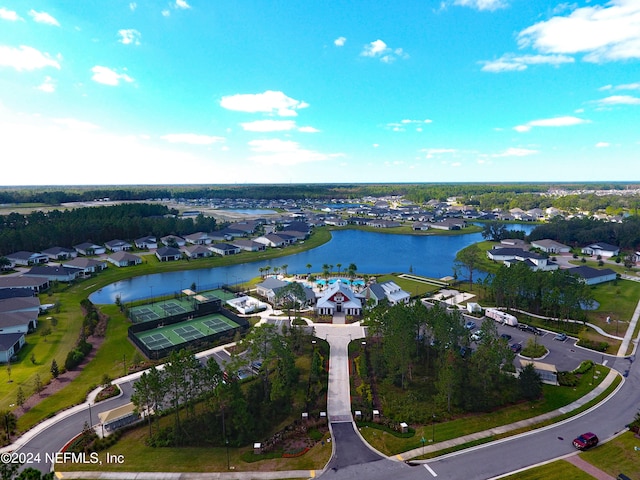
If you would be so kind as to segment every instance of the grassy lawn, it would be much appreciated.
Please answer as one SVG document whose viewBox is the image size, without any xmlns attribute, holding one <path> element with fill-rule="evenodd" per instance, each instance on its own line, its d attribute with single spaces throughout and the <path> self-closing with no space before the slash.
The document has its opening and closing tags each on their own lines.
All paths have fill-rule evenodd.
<svg viewBox="0 0 640 480">
<path fill-rule="evenodd" d="M 636 438 L 632 432 L 627 432 L 612 440 L 601 445 L 593 449 L 579 454 L 582 458 L 597 467 L 615 477 L 620 473 L 624 473 L 630 478 L 635 479 L 640 478 L 640 439 Z"/>
<path fill-rule="evenodd" d="M 433 292 L 441 289 L 439 287 L 418 281 L 400 277 L 395 275 L 382 275 L 377 278 L 377 283 L 382 283 L 388 281 L 392 281 L 394 282 L 413 297 L 421 297 L 429 295 Z"/>
<path fill-rule="evenodd" d="M 524 402 L 504 408 L 492 413 L 462 416 L 451 421 L 441 422 L 434 425 L 414 426 L 416 433 L 412 438 L 401 438 L 374 428 L 362 428 L 361 432 L 364 438 L 375 448 L 388 455 L 392 455 L 420 447 L 422 436 L 428 441 L 433 440 L 434 434 L 436 443 L 519 421 L 558 409 L 582 397 L 600 383 L 606 376 L 610 369 L 598 365 L 595 384 L 591 375 L 583 376 L 575 389 L 566 387 L 558 387 L 543 385 L 544 399 L 533 402 Z M 421 404 L 415 408 L 432 408 L 425 404 Z M 605 392 L 607 396 L 614 387 Z M 521 433 L 521 429 L 512 433 Z M 573 411 L 570 415 L 577 413 Z"/>
<path fill-rule="evenodd" d="M 146 446 L 145 441 L 148 431 L 144 426 L 124 434 L 117 444 L 109 448 L 109 454 L 124 455 L 124 463 L 104 465 L 104 451 L 100 455 L 103 465 L 73 464 L 56 465 L 55 472 L 74 471 L 125 471 L 146 472 L 150 471 L 163 472 L 222 472 L 227 471 L 227 450 L 221 447 L 180 448 L 176 447 L 166 448 L 154 448 Z M 229 448 L 229 465 L 236 471 L 306 470 L 318 470 L 323 468 L 330 458 L 332 445 L 326 441 L 318 443 L 302 456 L 293 458 L 274 458 L 251 462 L 245 462 L 240 456 L 252 451 L 252 447 L 236 448 Z"/>
<path fill-rule="evenodd" d="M 593 477 L 572 464 L 564 460 L 559 460 L 541 466 L 525 470 L 515 474 L 503 477 L 506 480 L 538 480 L 542 479 L 549 480 L 564 480 L 568 479 L 577 480 L 593 480 Z"/>
<path fill-rule="evenodd" d="M 4 379 L 0 381 L 0 409 L 9 407 L 15 403 L 19 385 L 28 397 L 34 390 L 34 380 L 38 374 L 43 384 L 51 380 L 50 367 L 51 361 L 55 358 L 59 366 L 63 366 L 67 354 L 76 344 L 83 318 L 79 303 L 96 290 L 119 280 L 152 273 L 216 267 L 289 255 L 318 246 L 330 240 L 331 236 L 329 229 L 319 228 L 314 231 L 314 235 L 303 244 L 298 244 L 282 249 L 272 249 L 262 252 L 244 252 L 238 255 L 201 259 L 193 261 L 159 262 L 155 255 L 143 255 L 144 263 L 135 267 L 125 268 L 110 267 L 96 276 L 75 283 L 69 286 L 61 284 L 40 296 L 42 303 L 60 303 L 60 310 L 46 314 L 38 319 L 41 324 L 35 333 L 27 336 L 27 346 L 20 352 L 19 361 L 11 365 L 11 383 L 5 368 Z M 105 341 L 96 358 L 85 367 L 79 377 L 61 391 L 45 399 L 19 419 L 19 431 L 24 431 L 59 410 L 82 402 L 90 386 L 97 384 L 105 373 L 115 378 L 124 375 L 124 362 L 126 358 L 131 359 L 135 350 L 127 338 L 128 320 L 112 305 L 100 307 L 102 312 L 111 316 Z M 39 331 L 49 326 L 48 316 L 57 317 L 58 324 L 46 338 L 41 337 Z M 35 365 L 30 360 L 31 352 L 36 357 Z"/>
</svg>

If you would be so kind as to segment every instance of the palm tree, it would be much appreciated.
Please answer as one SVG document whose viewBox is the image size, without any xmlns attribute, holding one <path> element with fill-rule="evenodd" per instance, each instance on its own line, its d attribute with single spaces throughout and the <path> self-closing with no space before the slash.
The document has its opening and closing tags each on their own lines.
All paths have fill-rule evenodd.
<svg viewBox="0 0 640 480">
<path fill-rule="evenodd" d="M 264 267 L 264 271 L 266 272 L 266 276 L 270 275 L 269 274 L 270 269 L 271 271 L 271 266 L 268 265 Z"/>
<path fill-rule="evenodd" d="M 340 273 L 342 265 L 341 263 L 337 263 L 336 266 L 338 270 L 338 275 L 340 275 Z"/>
<path fill-rule="evenodd" d="M 261 278 L 264 278 L 264 273 L 265 269 L 264 267 L 260 267 L 258 268 Z"/>
<path fill-rule="evenodd" d="M 323 275 L 328 281 L 328 278 L 330 274 L 330 268 L 329 264 L 323 264 L 323 268 L 322 266 L 323 271 Z"/>
<path fill-rule="evenodd" d="M 274 266 L 276 267 L 273 267 L 274 274 L 277 276 L 280 270 L 280 267 Z"/>
<path fill-rule="evenodd" d="M 308 263 L 307 265 L 306 263 L 306 267 L 308 270 L 308 275 L 311 275 L 310 271 L 312 267 L 312 264 Z"/>
<path fill-rule="evenodd" d="M 348 269 L 347 267 L 349 277 L 350 277 L 352 280 L 354 276 L 355 278 L 355 274 L 357 270 L 357 267 L 355 263 L 351 263 L 350 265 L 349 263 Z"/>
<path fill-rule="evenodd" d="M 283 264 L 281 267 L 282 270 L 285 276 L 287 275 L 288 264 Z"/>
</svg>

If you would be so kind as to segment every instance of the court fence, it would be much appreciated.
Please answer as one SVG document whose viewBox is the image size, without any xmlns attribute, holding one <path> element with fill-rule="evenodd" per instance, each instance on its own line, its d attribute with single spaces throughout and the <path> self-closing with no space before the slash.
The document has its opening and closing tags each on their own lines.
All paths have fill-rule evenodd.
<svg viewBox="0 0 640 480">
<path fill-rule="evenodd" d="M 197 351 L 220 344 L 232 341 L 237 331 L 244 333 L 249 329 L 250 325 L 247 320 L 238 316 L 221 306 L 221 301 L 199 304 L 196 315 L 192 312 L 183 312 L 175 315 L 134 324 L 128 328 L 128 337 L 145 356 L 151 360 L 157 360 L 168 356 L 172 351 L 185 349 L 193 351 Z M 182 322 L 210 315 L 214 313 L 219 313 L 239 325 L 238 327 L 186 341 L 160 349 L 150 349 L 136 334 L 154 329 L 163 326 L 175 325 Z"/>
</svg>

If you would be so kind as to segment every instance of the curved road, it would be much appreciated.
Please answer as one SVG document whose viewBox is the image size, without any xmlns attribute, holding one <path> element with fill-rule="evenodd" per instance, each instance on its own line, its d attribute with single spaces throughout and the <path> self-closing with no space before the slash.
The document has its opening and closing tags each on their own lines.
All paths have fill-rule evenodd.
<svg viewBox="0 0 640 480">
<path fill-rule="evenodd" d="M 549 334 L 539 340 L 548 343 L 554 353 L 559 348 L 566 349 L 566 355 L 558 355 L 558 363 L 563 357 L 575 367 L 581 359 L 592 358 L 600 363 L 604 359 L 609 366 L 626 375 L 625 382 L 609 400 L 578 416 L 558 424 L 421 463 L 417 462 L 413 466 L 386 458 L 366 444 L 355 429 L 351 414 L 348 375 L 348 344 L 352 341 L 364 337 L 364 329 L 356 325 L 315 325 L 317 337 L 327 339 L 331 346 L 328 404 L 327 408 L 333 439 L 334 454 L 321 477 L 333 479 L 387 479 L 393 476 L 398 480 L 424 478 L 483 480 L 575 452 L 570 440 L 584 431 L 596 431 L 603 441 L 613 436 L 625 428 L 625 424 L 631 421 L 640 403 L 640 372 L 629 359 L 602 355 L 557 342 Z M 51 470 L 51 463 L 45 454 L 53 455 L 63 447 L 69 439 L 81 432 L 85 421 L 89 421 L 89 408 L 87 402 L 44 422 L 21 438 L 13 447 L 15 451 L 41 453 L 41 463 L 29 465 L 44 472 Z M 122 387 L 123 395 L 106 401 L 91 407 L 91 420 L 94 425 L 98 423 L 98 414 L 129 402 L 133 383 L 142 372 L 114 381 Z M 242 478 L 240 471 L 232 474 L 218 473 L 216 478 Z M 517 342 L 515 329 L 508 329 L 512 334 Z"/>
</svg>

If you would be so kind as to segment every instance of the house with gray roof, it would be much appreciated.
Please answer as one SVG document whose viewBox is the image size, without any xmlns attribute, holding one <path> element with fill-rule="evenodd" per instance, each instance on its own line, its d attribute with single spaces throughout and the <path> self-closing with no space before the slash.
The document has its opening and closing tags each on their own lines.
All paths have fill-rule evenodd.
<svg viewBox="0 0 640 480">
<path fill-rule="evenodd" d="M 317 300 L 315 308 L 316 312 L 320 315 L 333 315 L 337 313 L 343 313 L 350 316 L 360 316 L 362 313 L 362 304 L 361 300 L 349 286 L 338 280 L 327 288 Z"/>
<path fill-rule="evenodd" d="M 138 256 L 125 251 L 119 251 L 110 255 L 106 260 L 118 267 L 134 266 L 142 263 L 142 259 Z"/>
<path fill-rule="evenodd" d="M 50 283 L 47 279 L 43 278 L 19 276 L 12 276 L 10 277 L 0 277 L 0 289 L 26 289 L 34 293 L 39 293 L 49 288 Z"/>
<path fill-rule="evenodd" d="M 72 247 L 80 254 L 85 256 L 89 256 L 100 255 L 106 253 L 106 248 L 103 246 L 97 245 L 91 242 L 85 242 Z"/>
<path fill-rule="evenodd" d="M 43 278 L 47 279 L 50 281 L 57 281 L 67 283 L 71 282 L 77 279 L 80 274 L 79 269 L 62 266 L 41 265 L 32 267 L 29 271 L 24 274 L 24 276 Z"/>
<path fill-rule="evenodd" d="M 242 250 L 238 247 L 227 243 L 214 243 L 216 244 L 211 244 L 208 248 L 213 252 L 222 256 L 231 255 L 239 254 Z"/>
<path fill-rule="evenodd" d="M 204 258 L 213 256 L 213 252 L 210 249 L 203 245 L 190 245 L 183 248 L 183 250 L 186 256 L 191 259 Z"/>
<path fill-rule="evenodd" d="M 557 254 L 568 253 L 571 251 L 571 247 L 550 239 L 543 239 L 539 240 L 531 241 L 531 246 L 539 249 L 544 252 L 548 253 Z"/>
<path fill-rule="evenodd" d="M 9 363 L 25 343 L 25 334 L 21 332 L 22 333 L 0 333 L 0 363 Z"/>
<path fill-rule="evenodd" d="M 94 273 L 97 273 L 107 268 L 107 264 L 106 261 L 99 259 L 95 259 L 83 257 L 78 257 L 62 264 L 64 265 L 62 266 L 79 269 L 82 276 L 89 276 Z"/>
<path fill-rule="evenodd" d="M 181 237 L 174 235 L 168 235 L 161 238 L 161 241 L 165 246 L 169 246 L 182 247 L 186 245 L 186 240 Z"/>
<path fill-rule="evenodd" d="M 180 250 L 176 248 L 172 247 L 161 247 L 156 250 L 155 254 L 158 259 L 162 262 L 171 261 L 176 261 L 182 259 L 182 254 Z"/>
<path fill-rule="evenodd" d="M 269 277 L 262 282 L 256 285 L 256 290 L 257 294 L 263 297 L 267 298 L 268 301 L 273 303 L 277 294 L 278 290 L 288 285 L 288 283 L 284 281 L 278 279 L 274 277 Z"/>
<path fill-rule="evenodd" d="M 134 243 L 137 249 L 156 249 L 158 246 L 157 238 L 154 236 L 147 236 L 136 239 Z"/>
<path fill-rule="evenodd" d="M 15 265 L 27 266 L 34 265 L 44 264 L 49 261 L 49 257 L 46 255 L 41 253 L 25 251 L 13 252 L 15 253 L 7 254 L 5 257 L 11 262 Z"/>
<path fill-rule="evenodd" d="M 231 244 L 245 251 L 263 251 L 266 249 L 266 245 L 252 240 L 246 239 L 237 239 L 233 241 L 232 240 Z"/>
<path fill-rule="evenodd" d="M 41 253 L 48 256 L 50 260 L 57 261 L 72 259 L 77 257 L 77 253 L 75 250 L 63 247 L 56 246 L 42 251 Z"/>
<path fill-rule="evenodd" d="M 132 244 L 128 242 L 119 239 L 115 239 L 109 241 L 104 244 L 110 251 L 115 252 L 127 251 L 132 249 Z"/>
<path fill-rule="evenodd" d="M 374 301 L 374 305 L 376 305 L 383 300 L 387 300 L 390 305 L 395 305 L 401 303 L 408 303 L 410 299 L 410 294 L 402 289 L 394 281 L 390 281 L 386 282 L 369 284 L 360 295 L 368 301 L 370 299 Z"/>
<path fill-rule="evenodd" d="M 558 264 L 552 262 L 546 257 L 537 253 L 524 250 L 520 248 L 494 248 L 486 252 L 488 258 L 494 261 L 501 262 L 507 266 L 510 266 L 516 263 L 521 262 L 525 263 L 531 270 L 536 271 L 540 270 L 547 271 L 557 270 L 559 268 Z"/>
<path fill-rule="evenodd" d="M 620 252 L 620 248 L 614 245 L 602 242 L 594 243 L 582 248 L 581 253 L 591 256 L 600 256 L 605 258 L 609 258 L 618 255 Z"/>
<path fill-rule="evenodd" d="M 579 266 L 568 269 L 569 273 L 576 275 L 580 278 L 582 282 L 588 285 L 593 285 L 615 280 L 616 280 L 617 276 L 616 272 L 611 269 L 597 269 L 584 265 Z"/>
</svg>

